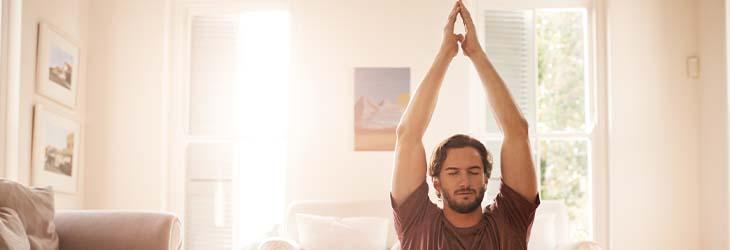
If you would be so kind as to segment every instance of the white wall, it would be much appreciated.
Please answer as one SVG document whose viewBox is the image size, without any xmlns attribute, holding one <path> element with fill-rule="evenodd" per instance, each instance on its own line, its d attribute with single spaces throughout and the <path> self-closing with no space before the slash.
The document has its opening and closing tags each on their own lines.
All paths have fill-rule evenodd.
<svg viewBox="0 0 730 250">
<path fill-rule="evenodd" d="M 19 70 L 11 74 L 19 74 L 19 82 L 14 82 L 18 88 L 10 88 L 11 91 L 19 91 L 9 94 L 18 96 L 17 103 L 9 106 L 18 108 L 17 112 L 8 113 L 18 117 L 9 117 L 9 121 L 18 122 L 8 128 L 18 131 L 9 131 L 9 133 L 17 133 L 17 146 L 14 138 L 12 141 L 11 150 L 7 151 L 17 155 L 7 156 L 13 164 L 6 167 L 7 177 L 28 185 L 43 185 L 36 183 L 31 183 L 31 157 L 33 108 L 35 104 L 41 104 L 50 109 L 60 110 L 61 114 L 80 122 L 83 131 L 85 116 L 86 70 L 88 65 L 86 61 L 88 34 L 88 0 L 55 1 L 51 0 L 27 0 L 22 2 L 20 39 L 21 43 L 19 67 L 11 67 L 11 70 Z M 54 26 L 60 32 L 80 47 L 80 60 L 78 94 L 78 106 L 74 111 L 63 108 L 46 98 L 36 94 L 35 89 L 35 79 L 38 26 L 39 21 L 44 21 Z M 79 175 L 78 192 L 72 195 L 56 193 L 56 208 L 77 208 L 82 206 L 84 182 L 84 151 L 82 143 L 79 160 Z M 83 140 L 85 134 L 81 131 L 81 139 Z"/>
<path fill-rule="evenodd" d="M 609 147 L 610 161 L 609 173 L 610 199 L 610 249 L 699 249 L 699 178 L 698 174 L 699 152 L 699 118 L 698 81 L 687 79 L 685 61 L 688 56 L 697 55 L 697 3 L 689 0 L 668 1 L 658 0 L 609 0 L 610 84 L 610 143 Z"/>
<path fill-rule="evenodd" d="M 165 1 L 147 1 L 143 0 L 125 1 L 91 1 L 91 18 L 90 29 L 93 36 L 91 47 L 89 74 L 89 88 L 86 131 L 87 171 L 86 208 L 105 208 L 163 209 L 163 188 L 161 172 L 163 154 L 161 149 L 162 137 L 162 122 L 165 118 L 162 112 L 163 92 L 162 94 L 164 18 Z"/>
<path fill-rule="evenodd" d="M 299 199 L 386 199 L 390 182 L 392 154 L 387 152 L 352 152 L 353 68 L 357 66 L 385 66 L 412 67 L 413 86 L 422 78 L 438 48 L 443 24 L 451 4 L 446 2 L 436 2 L 427 6 L 418 1 L 400 2 L 382 1 L 343 2 L 337 1 L 295 1 L 292 7 L 292 39 L 294 43 L 292 77 L 291 123 L 296 125 L 291 128 L 288 201 Z M 92 166 L 87 169 L 87 208 L 161 208 L 160 170 L 162 162 L 160 153 L 162 112 L 162 76 L 164 1 L 104 1 L 91 3 L 91 31 L 94 35 L 89 80 L 95 84 L 89 87 L 87 119 L 87 165 Z M 467 76 L 466 59 L 454 61 L 447 79 L 427 142 L 429 148 L 447 135 L 466 130 L 468 126 L 466 114 Z M 406 6 L 421 5 L 416 11 L 402 11 Z M 324 8 L 332 11 L 327 15 L 321 15 Z"/>
<path fill-rule="evenodd" d="M 319 1 L 293 1 L 292 11 L 293 35 L 293 75 L 291 110 L 291 134 L 288 176 L 288 201 L 306 199 L 387 199 L 390 187 L 393 156 L 392 152 L 353 152 L 353 68 L 358 67 L 411 67 L 411 90 L 415 89 L 432 63 L 441 41 L 441 32 L 452 3 L 448 1 L 394 1 L 386 0 L 364 1 Z M 429 154 L 435 144 L 455 133 L 464 133 L 468 131 L 468 85 L 468 60 L 462 56 L 455 58 L 446 76 L 437 107 L 425 139 L 425 145 Z"/>
<path fill-rule="evenodd" d="M 707 0 L 700 6 L 693 1 L 613 0 L 609 2 L 610 52 L 610 96 L 611 109 L 609 190 L 611 249 L 700 249 L 702 241 L 718 238 L 700 235 L 701 216 L 706 207 L 698 193 L 709 186 L 700 182 L 708 172 L 699 168 L 703 154 L 700 149 L 700 130 L 711 125 L 703 119 L 722 110 L 704 111 L 705 88 L 698 87 L 704 80 L 689 80 L 685 73 L 685 57 L 712 52 L 697 49 L 710 40 L 699 37 L 715 31 L 696 30 L 702 23 L 717 21 L 709 17 L 699 18 L 697 14 L 710 10 L 717 3 Z M 292 1 L 292 79 L 290 145 L 288 174 L 287 201 L 303 199 L 386 199 L 389 187 L 393 156 L 385 152 L 352 152 L 352 69 L 361 66 L 412 67 L 412 87 L 420 81 L 431 63 L 440 41 L 440 31 L 451 3 L 447 1 Z M 136 208 L 161 209 L 165 190 L 160 183 L 164 161 L 161 156 L 163 91 L 162 63 L 165 1 L 115 1 L 91 2 L 93 43 L 90 69 L 87 120 L 87 185 L 86 205 L 91 208 Z M 455 60 L 447 75 L 437 108 L 425 142 L 428 152 L 440 140 L 454 133 L 468 131 L 468 63 L 462 58 Z"/>
<path fill-rule="evenodd" d="M 728 150 L 727 138 L 728 134 L 727 111 L 727 83 L 725 41 L 726 43 L 725 22 L 725 0 L 700 0 L 699 5 L 699 54 L 701 61 L 701 75 L 699 83 L 700 93 L 700 143 L 701 147 L 700 160 L 700 221 L 701 249 L 711 250 L 718 249 L 728 249 L 728 224 L 719 222 L 728 222 L 728 164 L 727 160 Z"/>
</svg>

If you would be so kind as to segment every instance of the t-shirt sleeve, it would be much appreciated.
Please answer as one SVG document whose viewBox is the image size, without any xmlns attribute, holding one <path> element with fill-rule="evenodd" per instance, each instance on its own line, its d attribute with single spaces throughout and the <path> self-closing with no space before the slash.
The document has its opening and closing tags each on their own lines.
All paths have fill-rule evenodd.
<svg viewBox="0 0 730 250">
<path fill-rule="evenodd" d="M 536 210 L 540 203 L 539 193 L 535 198 L 534 201 L 530 201 L 521 195 L 502 181 L 500 188 L 500 193 L 496 196 L 494 204 L 492 204 L 493 213 L 511 226 L 517 233 L 526 235 L 528 237 L 530 228 L 533 222 Z"/>
<path fill-rule="evenodd" d="M 432 217 L 440 210 L 437 206 L 431 202 L 428 196 L 428 185 L 425 181 L 411 194 L 410 194 L 402 204 L 397 204 L 391 193 L 390 195 L 391 205 L 393 210 L 394 224 L 398 235 L 401 236 L 406 232 L 421 222 L 423 222 L 428 218 Z"/>
</svg>

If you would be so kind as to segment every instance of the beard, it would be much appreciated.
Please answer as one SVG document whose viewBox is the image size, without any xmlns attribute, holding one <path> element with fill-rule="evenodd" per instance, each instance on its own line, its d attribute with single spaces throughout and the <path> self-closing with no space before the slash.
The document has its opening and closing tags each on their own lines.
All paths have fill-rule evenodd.
<svg viewBox="0 0 730 250">
<path fill-rule="evenodd" d="M 484 197 L 486 189 L 484 186 L 481 186 L 478 191 L 473 189 L 465 189 L 459 190 L 453 194 L 460 192 L 465 192 L 467 191 L 472 193 L 476 193 L 476 198 L 472 202 L 456 199 L 452 199 L 451 195 L 447 191 L 442 193 L 444 199 L 450 208 L 455 211 L 463 214 L 470 213 L 481 207 L 481 203 Z"/>
</svg>

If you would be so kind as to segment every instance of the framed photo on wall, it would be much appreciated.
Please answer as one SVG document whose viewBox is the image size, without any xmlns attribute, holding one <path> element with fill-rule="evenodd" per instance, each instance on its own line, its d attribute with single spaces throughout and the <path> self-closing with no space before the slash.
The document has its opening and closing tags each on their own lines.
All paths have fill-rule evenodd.
<svg viewBox="0 0 730 250">
<path fill-rule="evenodd" d="M 40 105 L 36 105 L 34 112 L 32 160 L 32 184 L 36 186 L 53 186 L 54 191 L 68 193 L 75 193 L 77 190 L 79 147 L 79 135 L 80 127 L 78 123 L 59 114 L 52 112 Z"/>
<path fill-rule="evenodd" d="M 410 96 L 410 68 L 376 68 L 359 67 L 354 69 L 354 93 L 354 151 L 391 151 L 395 149 L 396 135 L 396 128 L 408 104 Z"/>
<path fill-rule="evenodd" d="M 79 47 L 60 34 L 57 30 L 47 23 L 41 22 L 39 26 L 37 53 L 36 84 L 36 89 L 39 94 L 49 98 L 54 101 L 73 109 L 76 105 L 76 99 L 78 86 L 79 56 Z"/>
</svg>

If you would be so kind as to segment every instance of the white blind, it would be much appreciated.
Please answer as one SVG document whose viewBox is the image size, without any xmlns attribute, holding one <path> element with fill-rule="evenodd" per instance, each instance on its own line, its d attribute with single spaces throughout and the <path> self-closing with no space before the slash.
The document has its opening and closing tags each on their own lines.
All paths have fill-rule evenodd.
<svg viewBox="0 0 730 250">
<path fill-rule="evenodd" d="M 185 230 L 186 234 L 185 243 L 185 248 L 189 250 L 205 249 L 216 250 L 229 250 L 233 248 L 233 235 L 234 235 L 232 222 L 234 222 L 232 204 L 232 188 L 231 181 L 194 181 L 187 184 L 186 204 Z"/>
<path fill-rule="evenodd" d="M 236 52 L 239 23 L 239 17 L 232 15 L 224 15 L 222 16 L 196 16 L 192 18 L 190 33 L 190 80 L 189 99 L 189 134 L 194 135 L 229 135 L 233 133 L 235 119 L 231 116 L 236 113 L 234 99 L 237 61 Z"/>
<path fill-rule="evenodd" d="M 288 104 L 288 84 L 289 44 L 288 11 L 246 11 L 233 15 L 196 16 L 191 19 L 189 30 L 189 86 L 187 107 L 186 170 L 185 218 L 186 222 L 186 249 L 249 249 L 255 247 L 260 240 L 275 233 L 284 213 L 284 201 Z"/>
<path fill-rule="evenodd" d="M 187 169 L 186 202 L 186 249 L 231 249 L 233 245 L 234 228 L 233 199 L 233 184 L 232 172 L 235 165 L 235 146 L 231 143 L 191 143 L 187 149 Z"/>
<path fill-rule="evenodd" d="M 510 91 L 529 124 L 536 124 L 536 97 L 535 93 L 536 81 L 536 60 L 533 15 L 531 11 L 516 11 L 486 10 L 483 15 L 484 39 L 484 47 L 486 52 Z M 491 111 L 487 111 L 486 130 L 488 134 L 497 134 L 501 132 Z M 534 125 L 529 128 L 534 131 Z"/>
<path fill-rule="evenodd" d="M 490 59 L 496 68 L 523 114 L 530 124 L 535 124 L 536 120 L 536 58 L 533 15 L 531 11 L 520 11 L 486 10 L 481 17 L 484 31 L 484 48 Z M 485 145 L 493 157 L 493 169 L 484 203 L 488 203 L 492 201 L 499 191 L 499 187 L 501 183 L 501 163 L 500 156 L 502 140 L 487 138 Z M 486 109 L 486 120 L 484 129 L 491 138 L 495 135 L 501 133 L 489 103 L 485 103 Z M 535 131 L 534 126 L 530 126 L 531 132 Z"/>
<path fill-rule="evenodd" d="M 194 16 L 190 24 L 190 64 L 188 114 L 188 134 L 195 139 L 188 143 L 186 154 L 185 236 L 185 245 L 187 250 L 231 249 L 235 247 L 234 185 L 233 170 L 235 166 L 236 148 L 232 135 L 235 127 L 233 117 L 235 113 L 234 109 L 236 73 L 236 53 L 239 16 Z M 217 140 L 207 140 L 211 137 Z"/>
</svg>

